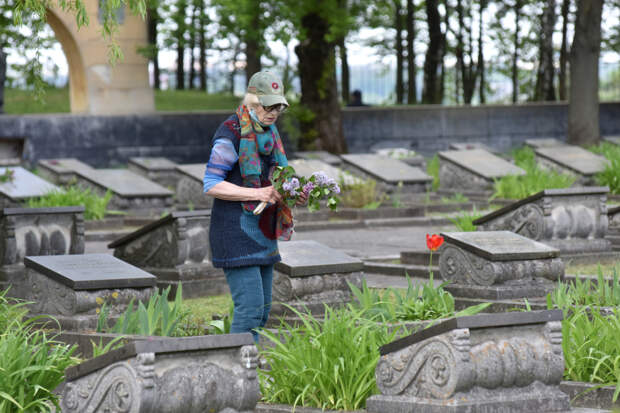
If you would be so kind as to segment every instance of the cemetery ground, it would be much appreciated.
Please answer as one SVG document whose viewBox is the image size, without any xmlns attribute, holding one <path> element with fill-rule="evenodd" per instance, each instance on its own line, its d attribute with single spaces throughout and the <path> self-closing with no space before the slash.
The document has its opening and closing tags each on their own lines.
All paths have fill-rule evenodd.
<svg viewBox="0 0 620 413">
<path fill-rule="evenodd" d="M 594 153 L 566 152 L 571 160 L 546 158 L 531 148 L 497 156 L 481 148 L 466 149 L 455 157 L 449 150 L 427 161 L 426 175 L 415 157 L 400 153 L 393 172 L 374 154 L 347 157 L 334 166 L 350 171 L 339 212 L 297 210 L 298 230 L 292 242 L 281 244 L 283 262 L 275 268 L 272 319 L 257 351 L 248 335 L 224 335 L 230 323 L 230 299 L 221 274 L 208 262 L 206 230 L 210 211 L 198 209 L 171 186 L 159 188 L 155 165 L 165 165 L 159 161 L 138 162 L 151 171 L 123 170 L 122 177 L 151 189 L 130 191 L 114 182 L 122 173 L 59 159 L 40 163 L 38 172 L 58 185 L 76 184 L 121 211 L 111 215 L 81 199 L 89 211 L 53 204 L 41 210 L 15 208 L 25 197 L 3 188 L 27 174 L 0 171 L 7 179 L 0 185 L 5 203 L 0 225 L 5 235 L 1 286 L 12 285 L 31 305 L 16 304 L 3 295 L 0 300 L 1 349 L 4 380 L 0 380 L 0 411 L 47 409 L 52 389 L 61 396 L 62 411 L 86 411 L 95 405 L 115 411 L 126 409 L 167 411 L 269 412 L 291 411 L 291 405 L 338 410 L 378 412 L 430 411 L 570 411 L 596 411 L 613 408 L 618 381 L 620 284 L 615 274 L 615 187 L 603 188 L 607 165 L 594 172 L 573 167 Z M 445 243 L 430 256 L 428 234 L 443 234 Z M 167 165 L 190 188 L 194 183 L 183 167 Z M 57 321 L 41 325 L 42 319 L 21 318 L 28 307 L 30 317 L 51 314 Z M 619 151 L 607 143 L 596 150 L 613 158 Z M 69 348 L 50 339 L 78 344 Z M 592 277 L 592 281 L 575 278 L 576 274 Z M 63 334 L 52 339 L 59 324 Z"/>
</svg>

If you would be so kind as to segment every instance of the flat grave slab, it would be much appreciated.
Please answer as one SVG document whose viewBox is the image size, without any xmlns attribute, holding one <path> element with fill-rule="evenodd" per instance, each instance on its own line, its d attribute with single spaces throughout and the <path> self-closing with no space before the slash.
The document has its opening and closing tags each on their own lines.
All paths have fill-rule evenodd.
<svg viewBox="0 0 620 413">
<path fill-rule="evenodd" d="M 310 177 L 313 173 L 321 171 L 325 173 L 329 177 L 339 182 L 344 179 L 345 184 L 350 185 L 362 181 L 361 179 L 346 171 L 345 171 L 338 167 L 320 160 L 314 160 L 299 159 L 295 160 L 289 161 L 289 165 L 293 167 L 299 176 Z"/>
<path fill-rule="evenodd" d="M 525 140 L 525 145 L 534 148 L 543 148 L 561 146 L 566 145 L 566 142 L 559 140 L 555 138 L 541 138 L 539 139 L 529 139 Z"/>
<path fill-rule="evenodd" d="M 314 241 L 290 241 L 279 243 L 279 250 L 282 260 L 274 265 L 272 318 L 271 322 L 277 320 L 277 316 L 281 316 L 290 313 L 289 306 L 302 311 L 308 310 L 318 316 L 324 313 L 325 309 L 324 305 L 339 306 L 351 301 L 352 295 L 349 284 L 361 287 L 362 272 L 364 264 L 358 259 Z"/>
<path fill-rule="evenodd" d="M 213 198 L 204 194 L 203 189 L 203 179 L 205 174 L 206 166 L 204 163 L 197 163 L 195 164 L 187 164 L 177 165 L 176 168 L 178 179 L 176 190 L 176 201 L 181 204 L 191 204 L 203 208 L 212 208 Z"/>
<path fill-rule="evenodd" d="M 521 175 L 526 174 L 524 170 L 509 162 L 483 149 L 473 149 L 469 150 L 447 151 L 442 151 L 438 153 L 440 160 L 445 160 L 455 164 L 464 169 L 487 180 L 491 180 L 508 175 Z"/>
<path fill-rule="evenodd" d="M 445 240 L 453 243 L 466 250 L 493 261 L 505 261 L 517 259 L 536 259 L 553 258 L 559 256 L 559 250 L 509 231 L 480 231 L 476 232 L 456 232 L 442 233 Z"/>
<path fill-rule="evenodd" d="M 131 171 L 123 169 L 94 169 L 90 170 L 83 170 L 77 171 L 78 175 L 95 184 L 109 190 L 122 197 L 167 196 L 171 196 L 172 192 L 166 188 L 139 175 Z"/>
<path fill-rule="evenodd" d="M 488 231 L 508 230 L 559 249 L 563 254 L 570 253 L 593 253 L 611 250 L 610 242 L 605 237 L 608 227 L 607 195 L 609 187 L 577 187 L 561 189 L 548 189 L 513 203 L 479 218 L 473 222 L 479 230 Z"/>
<path fill-rule="evenodd" d="M 133 157 L 129 159 L 128 166 L 129 168 L 136 167 L 143 170 L 150 171 L 170 171 L 174 170 L 177 164 L 164 157 Z"/>
<path fill-rule="evenodd" d="M 440 163 L 439 173 L 440 185 L 442 189 L 461 191 L 465 189 L 469 191 L 480 192 L 491 190 L 494 184 L 494 180 L 507 175 L 521 175 L 526 174 L 524 170 L 509 162 L 483 149 L 472 149 L 470 150 L 462 150 L 444 151 L 438 152 Z"/>
<path fill-rule="evenodd" d="M 341 273 L 359 271 L 363 270 L 363 262 L 342 252 L 315 241 L 307 240 L 309 241 L 292 241 L 279 243 L 279 249 L 282 260 L 275 264 L 275 269 L 292 277 L 299 277 L 329 273 Z"/>
<path fill-rule="evenodd" d="M 57 184 L 68 184 L 75 176 L 76 171 L 87 170 L 93 170 L 94 168 L 87 164 L 82 162 L 75 158 L 61 158 L 55 159 L 38 160 L 37 167 L 40 174 L 47 179 Z"/>
<path fill-rule="evenodd" d="M 420 169 L 416 167 L 413 167 L 404 162 L 379 155 L 373 154 L 347 154 L 341 156 L 345 163 L 354 167 L 360 170 L 376 179 L 392 185 L 397 185 L 400 181 L 404 184 L 424 184 L 432 182 L 432 178 Z"/>
<path fill-rule="evenodd" d="M 32 256 L 24 258 L 24 265 L 74 290 L 112 289 L 117 288 L 135 288 L 156 286 L 156 277 L 136 267 L 108 254 L 80 254 L 78 255 Z"/>
<path fill-rule="evenodd" d="M 0 175 L 4 175 L 8 169 L 13 172 L 13 177 L 10 181 L 0 183 L 0 194 L 8 201 L 4 203 L 19 202 L 31 198 L 43 196 L 49 192 L 61 189 L 56 186 L 43 179 L 23 168 L 19 166 L 14 167 L 0 167 Z"/>
<path fill-rule="evenodd" d="M 301 159 L 310 160 L 318 160 L 324 162 L 328 164 L 337 166 L 341 164 L 342 160 L 336 155 L 330 153 L 326 151 L 302 151 L 298 152 L 294 152 L 294 156 Z"/>
<path fill-rule="evenodd" d="M 495 300 L 544 296 L 564 274 L 564 265 L 559 256 L 559 250 L 509 231 L 479 231 L 477 232 L 457 232 L 443 233 L 445 242 L 440 249 L 439 265 L 441 277 L 450 283 L 445 289 L 457 297 Z"/>
<path fill-rule="evenodd" d="M 590 177 L 595 174 L 603 171 L 608 162 L 605 158 L 580 147 L 571 145 L 562 145 L 562 146 L 539 148 L 535 149 L 536 156 L 544 163 L 546 160 L 547 166 L 554 167 L 559 167 L 560 169 L 569 171 L 575 174 Z"/>
</svg>

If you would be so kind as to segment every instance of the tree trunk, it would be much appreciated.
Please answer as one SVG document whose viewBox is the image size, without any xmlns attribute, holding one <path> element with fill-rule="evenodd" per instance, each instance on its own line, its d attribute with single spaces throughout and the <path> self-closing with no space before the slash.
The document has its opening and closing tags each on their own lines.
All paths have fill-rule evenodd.
<svg viewBox="0 0 620 413">
<path fill-rule="evenodd" d="M 189 49 L 190 53 L 190 69 L 188 87 L 190 90 L 194 89 L 194 80 L 196 76 L 195 62 L 196 32 L 196 25 L 197 5 L 195 4 L 192 11 L 191 22 L 190 31 L 189 29 L 190 41 Z"/>
<path fill-rule="evenodd" d="M 407 34 L 407 67 L 408 75 L 407 104 L 413 104 L 417 103 L 417 88 L 415 58 L 414 44 L 416 36 L 415 27 L 415 7 L 414 0 L 407 0 L 407 20 L 406 24 Z"/>
<path fill-rule="evenodd" d="M 300 120 L 301 140 L 299 146 L 303 149 L 325 150 L 336 154 L 348 152 L 342 129 L 341 111 L 338 96 L 337 83 L 334 75 L 335 59 L 335 45 L 325 39 L 329 29 L 327 21 L 318 14 L 312 12 L 302 17 L 301 22 L 302 32 L 306 33 L 306 37 L 295 49 L 299 62 L 298 66 L 302 93 L 301 104 L 312 112 L 314 116 L 311 120 Z"/>
<path fill-rule="evenodd" d="M 512 102 L 517 104 L 519 93 L 518 65 L 518 60 L 520 47 L 519 28 L 521 14 L 521 10 L 523 6 L 522 0 L 515 0 L 514 13 L 515 11 L 515 23 L 514 46 L 512 64 Z"/>
<path fill-rule="evenodd" d="M 200 53 L 199 51 L 200 67 L 199 72 L 200 84 L 201 91 L 208 92 L 207 79 L 208 75 L 207 70 L 206 37 L 206 27 L 208 18 L 207 18 L 204 7 L 204 2 L 201 0 L 199 2 L 199 22 L 200 26 L 199 31 L 199 45 Z"/>
<path fill-rule="evenodd" d="M 450 5 L 448 0 L 443 0 L 445 10 L 444 21 L 444 25 L 446 28 L 446 32 L 442 34 L 441 39 L 441 49 L 440 64 L 439 68 L 440 72 L 439 87 L 439 101 L 443 103 L 445 95 L 445 79 L 446 75 L 445 58 L 448 49 L 447 36 L 446 34 L 448 30 L 449 26 L 450 9 Z"/>
<path fill-rule="evenodd" d="M 462 84 L 463 94 L 463 100 L 465 104 L 471 104 L 476 84 L 476 80 L 478 72 L 474 69 L 475 65 L 472 56 L 472 26 L 470 23 L 467 40 L 467 45 L 465 42 L 462 29 L 467 27 L 465 23 L 465 12 L 462 5 L 462 0 L 458 0 L 456 9 L 458 17 L 457 46 L 456 52 L 457 58 L 457 65 L 460 70 L 460 79 Z M 465 63 L 465 58 L 466 52 L 469 59 L 469 63 Z M 458 102 L 458 86 L 457 88 L 457 104 Z"/>
<path fill-rule="evenodd" d="M 567 34 L 568 30 L 568 22 L 571 0 L 563 0 L 561 12 L 562 16 L 562 42 L 560 52 L 559 84 L 559 96 L 560 100 L 567 100 L 567 86 L 566 82 L 567 76 L 568 50 L 568 38 Z"/>
<path fill-rule="evenodd" d="M 591 145 L 597 144 L 600 138 L 599 117 L 599 102 L 598 97 L 599 81 L 598 72 L 601 38 L 601 20 L 603 4 L 603 0 L 578 0 L 575 27 L 575 33 L 570 54 L 570 79 L 568 117 L 568 142 L 572 144 Z"/>
<path fill-rule="evenodd" d="M 246 66 L 246 84 L 249 83 L 249 80 L 253 74 L 262 70 L 261 59 L 261 53 L 260 40 L 262 33 L 259 36 L 255 30 L 259 31 L 260 17 L 260 8 L 258 5 L 251 8 L 252 16 L 252 22 L 251 26 L 254 30 L 247 30 L 244 42 L 245 42 Z M 257 4 L 261 4 L 258 1 Z"/>
<path fill-rule="evenodd" d="M 552 101 L 556 100 L 554 84 L 553 45 L 553 35 L 556 19 L 555 6 L 557 1 L 553 0 L 545 0 L 545 5 L 541 19 L 541 25 L 539 49 L 539 63 L 534 100 L 539 101 Z"/>
<path fill-rule="evenodd" d="M 423 103 L 441 103 L 439 76 L 441 67 L 443 35 L 441 31 L 441 21 L 438 6 L 438 0 L 426 0 L 426 10 L 429 35 L 429 44 L 426 52 L 424 66 L 424 78 L 423 95 L 422 99 Z"/>
<path fill-rule="evenodd" d="M 396 62 L 396 85 L 395 89 L 396 95 L 396 104 L 400 104 L 404 103 L 404 92 L 403 69 L 404 58 L 403 53 L 403 43 L 402 34 L 403 30 L 402 25 L 402 11 L 401 0 L 394 0 L 394 20 L 396 32 L 395 42 Z"/>
<path fill-rule="evenodd" d="M 185 89 L 184 55 L 185 53 L 185 40 L 184 36 L 186 27 L 185 26 L 184 20 L 186 12 L 186 4 L 184 0 L 180 0 L 177 4 L 178 9 L 176 17 L 177 29 L 176 31 L 177 53 L 176 89 L 181 90 Z"/>
<path fill-rule="evenodd" d="M 153 8 L 147 8 L 147 22 L 148 40 L 151 50 L 150 60 L 153 65 L 153 86 L 155 90 L 160 90 L 160 70 L 158 60 L 157 31 L 157 25 L 159 21 L 159 17 L 157 8 L 154 4 Z"/>
<path fill-rule="evenodd" d="M 7 66 L 6 65 L 6 54 L 2 48 L 0 48 L 0 114 L 4 114 L 4 92 L 6 77 Z"/>
<path fill-rule="evenodd" d="M 344 36 L 339 41 L 338 47 L 341 63 L 341 95 L 342 101 L 346 104 L 348 104 L 350 100 L 350 74 L 348 62 L 346 46 Z"/>
<path fill-rule="evenodd" d="M 484 46 L 483 41 L 483 31 L 484 27 L 483 20 L 483 12 L 487 5 L 487 0 L 480 0 L 479 21 L 478 55 L 478 66 L 477 66 L 479 78 L 479 96 L 481 105 L 486 103 L 486 95 L 485 90 L 486 86 L 485 81 L 485 66 L 483 50 Z"/>
</svg>

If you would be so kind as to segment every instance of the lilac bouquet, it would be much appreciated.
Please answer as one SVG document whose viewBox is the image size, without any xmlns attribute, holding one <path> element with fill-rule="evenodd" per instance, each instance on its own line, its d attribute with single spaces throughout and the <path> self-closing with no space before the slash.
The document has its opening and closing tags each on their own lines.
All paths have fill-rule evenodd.
<svg viewBox="0 0 620 413">
<path fill-rule="evenodd" d="M 327 199 L 327 206 L 332 210 L 337 209 L 338 201 L 337 195 L 340 193 L 340 189 L 335 180 L 327 176 L 323 171 L 315 172 L 308 178 L 296 175 L 294 168 L 290 166 L 275 168 L 272 178 L 272 182 L 275 188 L 283 197 L 286 204 L 290 207 L 294 206 L 303 194 L 307 197 L 307 205 L 309 211 L 316 211 L 320 209 L 320 199 Z"/>
</svg>

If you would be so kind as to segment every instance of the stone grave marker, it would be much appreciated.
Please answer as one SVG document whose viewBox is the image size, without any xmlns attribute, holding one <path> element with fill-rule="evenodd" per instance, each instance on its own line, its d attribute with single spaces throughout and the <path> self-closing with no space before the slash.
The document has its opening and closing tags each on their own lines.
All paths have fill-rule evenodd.
<svg viewBox="0 0 620 413">
<path fill-rule="evenodd" d="M 555 283 L 564 275 L 564 265 L 559 256 L 560 250 L 509 231 L 479 231 L 477 232 L 453 232 L 443 233 L 444 243 L 440 249 L 439 265 L 441 278 L 452 283 L 444 288 L 456 297 L 465 298 L 495 300 L 538 297 L 544 296 L 555 287 Z"/>
<path fill-rule="evenodd" d="M 330 153 L 326 151 L 300 151 L 293 154 L 297 158 L 308 160 L 316 160 L 321 161 L 328 164 L 336 166 L 340 166 L 342 163 L 342 159 L 338 156 Z"/>
<path fill-rule="evenodd" d="M 54 190 L 59 190 L 59 188 L 25 169 L 19 166 L 13 167 L 0 167 L 0 183 L 0 207 L 16 207 L 21 206 L 23 202 L 31 198 L 35 198 L 40 197 Z"/>
<path fill-rule="evenodd" d="M 174 212 L 127 235 L 109 244 L 108 248 L 114 248 L 114 256 L 157 276 L 157 285 L 161 288 L 172 286 L 171 293 L 174 298 L 178 284 L 182 282 L 184 299 L 208 295 L 217 295 L 228 292 L 226 280 L 222 270 L 214 268 L 209 259 L 209 240 L 210 210 L 198 210 L 187 212 Z"/>
<path fill-rule="evenodd" d="M 585 186 L 595 184 L 594 176 L 598 173 L 603 171 L 608 162 L 605 158 L 580 147 L 569 145 L 540 148 L 535 149 L 536 159 L 541 166 L 577 177 L 577 183 Z"/>
<path fill-rule="evenodd" d="M 525 140 L 525 145 L 535 149 L 553 147 L 566 145 L 566 142 L 559 140 L 555 138 L 541 138 L 537 139 L 529 139 Z"/>
<path fill-rule="evenodd" d="M 276 316 L 284 314 L 287 310 L 281 304 L 286 304 L 302 310 L 305 305 L 313 312 L 320 313 L 324 311 L 323 304 L 338 305 L 351 301 L 351 293 L 348 283 L 361 287 L 363 262 L 344 253 L 314 241 L 306 241 L 291 241 L 279 243 L 279 249 L 282 260 L 274 265 L 273 294 L 273 303 L 271 315 Z"/>
<path fill-rule="evenodd" d="M 5 208 L 0 211 L 0 235 L 1 239 L 0 258 L 0 289 L 4 289 L 10 285 L 11 287 L 9 294 L 14 297 L 25 297 L 24 284 L 25 270 L 23 263 L 25 256 L 34 255 L 49 255 L 82 254 L 85 248 L 84 225 L 84 206 L 70 207 L 36 208 Z"/>
<path fill-rule="evenodd" d="M 296 173 L 300 176 L 310 177 L 313 173 L 322 171 L 329 177 L 335 179 L 339 184 L 343 179 L 345 184 L 350 185 L 361 182 L 363 181 L 349 172 L 345 171 L 340 168 L 324 162 L 320 160 L 313 160 L 297 159 L 295 160 L 289 161 L 289 165 L 293 167 Z"/>
<path fill-rule="evenodd" d="M 80 170 L 76 171 L 77 184 L 91 188 L 102 197 L 108 189 L 112 194 L 110 205 L 113 208 L 124 209 L 158 209 L 167 207 L 172 205 L 172 192 L 166 188 L 149 180 L 146 178 L 126 169 L 93 169 L 89 170 Z"/>
<path fill-rule="evenodd" d="M 469 150 L 447 151 L 438 152 L 440 163 L 439 175 L 441 188 L 463 192 L 464 189 L 472 191 L 485 191 L 493 189 L 494 180 L 507 175 L 521 175 L 526 174 L 524 170 L 505 160 L 485 150 L 479 149 L 473 149 Z"/>
<path fill-rule="evenodd" d="M 611 247 L 610 243 L 605 237 L 608 226 L 608 221 L 606 200 L 609 187 L 580 187 L 578 188 L 554 189 L 544 190 L 479 218 L 473 222 L 480 230 L 487 231 L 508 230 L 559 249 L 563 255 L 567 253 L 586 253 L 610 251 Z"/>
<path fill-rule="evenodd" d="M 426 162 L 423 156 L 420 155 L 414 151 L 406 148 L 398 147 L 396 148 L 383 148 L 375 150 L 375 153 L 379 155 L 402 161 L 412 166 L 417 167 L 423 170 L 426 170 Z"/>
<path fill-rule="evenodd" d="M 176 171 L 176 166 L 177 164 L 163 157 L 133 157 L 129 159 L 128 165 L 128 169 L 157 183 L 165 187 L 172 188 L 176 188 L 178 177 Z"/>
<path fill-rule="evenodd" d="M 101 306 L 105 302 L 109 309 L 111 316 L 118 315 L 124 311 L 131 300 L 147 300 L 155 291 L 156 277 L 144 271 L 108 254 L 82 254 L 78 255 L 30 256 L 24 258 L 24 264 L 27 269 L 25 283 L 28 287 L 24 298 L 32 302 L 30 306 L 32 314 L 50 314 L 58 320 L 62 329 L 74 331 L 81 331 L 95 328 Z"/>
<path fill-rule="evenodd" d="M 190 205 L 201 208 L 211 208 L 213 204 L 213 198 L 205 194 L 203 180 L 205 173 L 206 165 L 202 163 L 193 164 L 177 165 L 176 170 L 179 177 L 176 190 L 176 202 L 185 205 Z"/>
<path fill-rule="evenodd" d="M 0 136 L 0 166 L 15 166 L 19 165 L 24 157 L 24 151 L 26 138 L 22 137 L 17 137 L 13 136 L 9 137 L 5 136 Z"/>
<path fill-rule="evenodd" d="M 188 413 L 218 412 L 223 413 L 252 412 L 261 396 L 257 376 L 258 352 L 250 333 L 174 338 L 165 338 L 132 342 L 120 348 L 68 368 L 65 373 L 65 383 L 61 393 L 61 407 L 63 413 L 100 412 L 119 412 L 146 413 L 151 412 Z"/>
<path fill-rule="evenodd" d="M 562 346 L 562 312 L 558 310 L 545 311 L 517 312 L 479 315 L 449 319 L 388 344 L 380 348 L 381 357 L 376 367 L 377 386 L 382 394 L 369 397 L 366 404 L 368 413 L 430 412 L 434 413 L 485 412 L 520 413 L 543 412 L 570 412 L 569 397 L 559 389 L 564 370 L 564 360 Z"/>
<path fill-rule="evenodd" d="M 80 161 L 74 158 L 63 158 L 61 159 L 50 159 L 38 161 L 37 166 L 40 175 L 52 182 L 59 185 L 67 185 L 77 179 L 75 173 L 80 170 L 94 170 L 91 166 Z"/>
<path fill-rule="evenodd" d="M 341 156 L 347 169 L 351 170 L 356 175 L 363 176 L 377 180 L 380 185 L 388 192 L 392 192 L 396 190 L 400 182 L 402 182 L 402 190 L 409 192 L 424 192 L 431 186 L 432 178 L 420 169 L 416 167 L 413 167 L 404 162 L 375 154 L 347 154 Z"/>
</svg>

